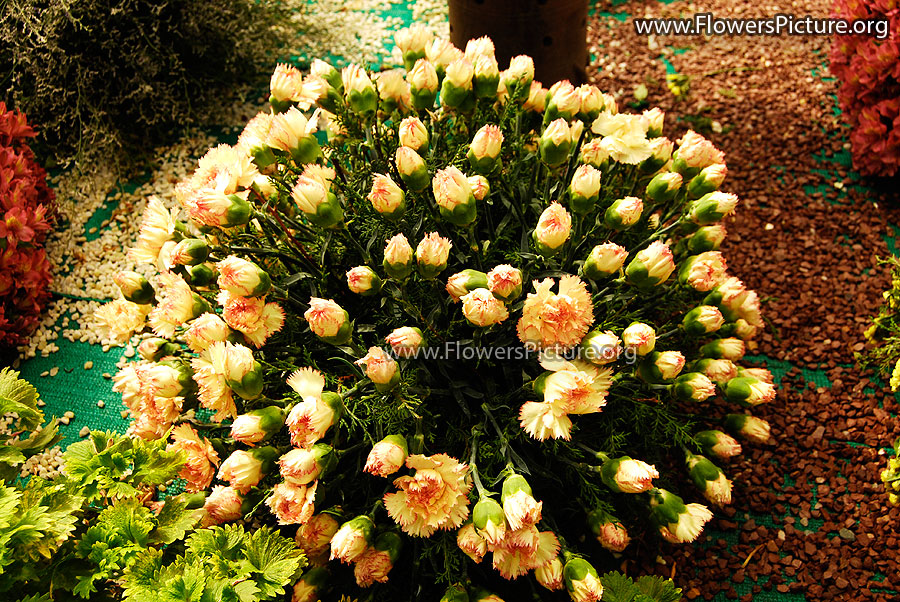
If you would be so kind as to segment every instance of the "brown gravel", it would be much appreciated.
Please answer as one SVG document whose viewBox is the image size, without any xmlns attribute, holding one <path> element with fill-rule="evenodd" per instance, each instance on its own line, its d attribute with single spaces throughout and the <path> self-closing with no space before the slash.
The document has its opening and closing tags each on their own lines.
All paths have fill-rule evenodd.
<svg viewBox="0 0 900 602">
<path fill-rule="evenodd" d="M 895 534 L 900 511 L 888 505 L 878 479 L 885 458 L 878 452 L 900 435 L 897 403 L 890 391 L 851 367 L 854 353 L 863 349 L 863 333 L 889 282 L 888 270 L 877 265 L 876 257 L 889 254 L 884 237 L 892 232 L 888 224 L 900 224 L 896 194 L 856 188 L 857 180 L 831 158 L 846 153 L 845 130 L 833 112 L 835 84 L 824 80 L 830 38 L 648 38 L 636 36 L 631 23 L 599 16 L 589 24 L 589 43 L 601 66 L 588 74 L 601 89 L 619 94 L 619 107 L 625 107 L 638 83 L 648 86 L 648 102 L 667 111 L 667 135 L 675 140 L 687 128 L 698 129 L 725 151 L 730 173 L 723 188 L 738 193 L 743 202 L 723 249 L 731 271 L 759 293 L 772 326 L 758 337 L 756 353 L 790 364 L 776 402 L 753 413 L 771 422 L 778 443 L 770 447 L 745 445 L 745 460 L 733 461 L 727 470 L 735 485 L 735 505 L 715 518 L 698 546 L 663 546 L 660 564 L 654 544 L 637 545 L 628 558 L 645 569 L 674 576 L 688 599 L 793 600 L 900 600 L 900 539 Z M 706 11 L 721 17 L 755 17 L 783 12 L 798 15 L 827 16 L 830 2 L 773 0 L 764 6 L 744 0 L 718 0 L 695 5 L 634 2 L 610 10 L 648 16 L 683 16 Z M 678 101 L 667 91 L 662 53 L 679 73 L 691 75 L 691 94 Z M 675 54 L 667 46 L 688 50 Z"/>
</svg>

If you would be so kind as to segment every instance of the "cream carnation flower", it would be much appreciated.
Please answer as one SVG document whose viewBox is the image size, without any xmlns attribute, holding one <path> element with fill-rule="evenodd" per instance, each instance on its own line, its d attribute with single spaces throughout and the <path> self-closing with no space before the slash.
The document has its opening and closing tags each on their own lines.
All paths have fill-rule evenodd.
<svg viewBox="0 0 900 602">
<path fill-rule="evenodd" d="M 409 536 L 430 537 L 437 529 L 450 529 L 460 526 L 469 513 L 467 496 L 471 487 L 466 475 L 468 466 L 445 454 L 437 454 L 430 457 L 419 454 L 408 456 L 406 466 L 416 471 L 414 475 L 398 477 L 393 483 L 400 491 L 384 495 L 385 509 Z"/>
<path fill-rule="evenodd" d="M 173 273 L 165 272 L 158 275 L 162 291 L 157 304 L 149 314 L 149 321 L 152 329 L 158 336 L 169 339 L 173 338 L 175 334 L 175 329 L 194 317 L 195 307 L 195 300 L 189 285 L 184 281 L 182 277 Z"/>
<path fill-rule="evenodd" d="M 142 330 L 146 322 L 146 318 L 152 307 L 151 305 L 141 305 L 122 299 L 117 299 L 98 308 L 94 315 L 95 323 L 104 337 L 108 337 L 119 343 L 126 343 L 135 332 Z"/>
<path fill-rule="evenodd" d="M 176 211 L 171 211 L 167 209 L 160 199 L 154 196 L 149 199 L 144 212 L 137 243 L 127 251 L 128 259 L 136 263 L 142 263 L 155 264 L 160 250 L 165 242 L 170 241 L 174 232 Z"/>
<path fill-rule="evenodd" d="M 551 438 L 569 440 L 572 421 L 563 409 L 551 403 L 528 401 L 521 407 L 519 416 L 520 424 L 525 431 L 534 438 L 541 441 Z"/>
<path fill-rule="evenodd" d="M 208 439 L 199 436 L 196 430 L 186 423 L 174 428 L 171 435 L 172 441 L 167 447 L 167 451 L 182 451 L 186 457 L 186 463 L 178 475 L 186 481 L 186 490 L 193 492 L 203 491 L 210 486 L 215 474 L 215 468 L 219 463 L 219 458 Z"/>
<path fill-rule="evenodd" d="M 576 276 L 561 277 L 557 293 L 550 292 L 555 282 L 550 278 L 532 282 L 536 292 L 529 293 L 522 310 L 523 314 L 517 326 L 519 339 L 526 345 L 533 345 L 539 348 L 557 347 L 568 348 L 580 342 L 594 320 L 592 302 L 585 283 Z"/>
<path fill-rule="evenodd" d="M 314 503 L 317 481 L 307 485 L 299 485 L 289 482 L 285 482 L 275 485 L 269 498 L 266 499 L 266 503 L 281 525 L 298 524 L 303 524 L 310 520 L 314 511 Z"/>
</svg>

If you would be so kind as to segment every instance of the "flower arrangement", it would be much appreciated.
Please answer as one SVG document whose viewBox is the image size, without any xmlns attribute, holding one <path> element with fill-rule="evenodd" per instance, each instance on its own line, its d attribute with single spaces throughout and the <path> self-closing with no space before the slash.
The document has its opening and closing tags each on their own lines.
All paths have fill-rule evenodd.
<svg viewBox="0 0 900 602">
<path fill-rule="evenodd" d="M 769 425 L 745 411 L 776 396 L 769 371 L 738 365 L 761 322 L 758 296 L 727 272 L 720 245 L 738 196 L 719 190 L 727 173 L 722 152 L 693 131 L 676 143 L 662 136 L 664 116 L 657 108 L 638 114 L 619 113 L 613 98 L 594 87 L 558 82 L 547 89 L 533 79 L 533 61 L 520 55 L 501 73 L 489 38 L 471 40 L 463 51 L 414 27 L 396 34 L 406 67 L 373 74 L 354 64 L 341 70 L 315 59 L 308 74 L 280 64 L 271 77 L 271 108 L 250 120 L 235 146 L 220 145 L 203 156 L 194 174 L 177 186 L 178 208 L 151 199 L 131 259 L 157 267 L 153 283 L 133 271 L 118 274 L 122 297 L 99 309 L 96 323 L 119 342 L 141 333 L 140 359 L 113 377 L 133 417 L 132 434 L 186 454 L 182 477 L 188 490 L 205 496 L 203 525 L 250 519 L 276 522 L 293 535 L 312 565 L 294 586 L 294 601 L 358 595 L 368 587 L 385 599 L 490 600 L 525 595 L 535 586 L 564 591 L 575 601 L 600 600 L 604 580 L 593 565 L 637 539 L 693 542 L 713 515 L 707 505 L 683 499 L 701 497 L 717 507 L 731 502 L 731 483 L 719 465 L 742 451 L 726 430 L 755 443 L 770 440 Z"/>
<path fill-rule="evenodd" d="M 835 35 L 830 56 L 832 74 L 839 80 L 838 99 L 845 118 L 852 130 L 850 137 L 855 167 L 864 175 L 893 176 L 900 167 L 900 130 L 897 126 L 900 113 L 900 47 L 894 35 L 883 38 L 870 35 Z M 900 26 L 900 4 L 893 0 L 835 0 L 832 12 L 834 17 L 856 21 L 883 21 L 885 34 L 897 31 Z"/>
<path fill-rule="evenodd" d="M 48 219 L 52 218 L 54 193 L 46 185 L 46 173 L 36 162 L 27 140 L 36 135 L 21 112 L 7 110 L 5 103 L 0 102 L 0 346 L 16 346 L 24 343 L 37 326 L 42 308 L 49 298 L 50 271 L 43 245 L 51 226 Z"/>
</svg>

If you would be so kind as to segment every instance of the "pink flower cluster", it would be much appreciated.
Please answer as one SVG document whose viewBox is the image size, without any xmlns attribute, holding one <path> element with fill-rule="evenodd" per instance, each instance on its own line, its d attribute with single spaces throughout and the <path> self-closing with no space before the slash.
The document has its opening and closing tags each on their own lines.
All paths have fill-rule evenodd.
<svg viewBox="0 0 900 602">
<path fill-rule="evenodd" d="M 900 35 L 900 4 L 895 0 L 836 0 L 833 9 L 834 16 L 852 20 L 885 19 L 889 21 L 889 37 L 881 41 L 870 35 L 835 36 L 831 51 L 831 70 L 841 83 L 838 93 L 841 108 L 852 129 L 850 137 L 855 168 L 864 175 L 893 176 L 900 168 Z"/>
<path fill-rule="evenodd" d="M 46 173 L 36 162 L 33 154 L 26 141 L 36 133 L 27 123 L 25 115 L 16 111 L 7 111 L 5 103 L 0 102 L 0 345 L 19 345 L 24 343 L 37 326 L 42 308 L 49 298 L 50 271 L 43 245 L 50 227 L 48 219 L 52 216 L 54 194 L 46 185 Z"/>
</svg>

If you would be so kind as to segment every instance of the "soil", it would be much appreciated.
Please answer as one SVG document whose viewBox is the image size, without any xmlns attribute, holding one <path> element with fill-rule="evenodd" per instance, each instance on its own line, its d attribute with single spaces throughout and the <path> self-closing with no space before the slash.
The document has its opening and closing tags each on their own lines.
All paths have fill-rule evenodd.
<svg viewBox="0 0 900 602">
<path fill-rule="evenodd" d="M 674 577 L 688 599 L 755 599 L 762 590 L 773 590 L 786 600 L 891 600 L 900 598 L 899 539 L 895 534 L 900 509 L 890 506 L 878 477 L 885 464 L 884 451 L 900 433 L 896 398 L 875 374 L 856 370 L 854 356 L 865 348 L 863 333 L 890 283 L 889 270 L 876 260 L 889 254 L 888 241 L 900 219 L 896 183 L 863 181 L 845 166 L 850 149 L 834 96 L 837 83 L 827 75 L 828 37 L 649 37 L 636 34 L 630 18 L 626 22 L 600 13 L 589 24 L 589 47 L 596 58 L 588 77 L 603 90 L 617 95 L 620 110 L 640 110 L 632 94 L 641 83 L 648 88 L 647 104 L 667 111 L 665 134 L 675 141 L 688 128 L 704 134 L 725 152 L 729 173 L 723 188 L 742 197 L 738 213 L 727 222 L 729 234 L 723 247 L 730 271 L 759 293 L 769 325 L 758 337 L 751 353 L 776 372 L 785 370 L 776 401 L 752 412 L 770 422 L 776 442 L 772 446 L 744 445 L 744 458 L 735 458 L 726 470 L 735 485 L 733 506 L 718 513 L 697 545 L 640 544 L 625 555 L 624 564 Z M 717 0 L 695 5 L 635 2 L 599 9 L 639 16 L 674 17 L 709 11 L 717 17 L 760 17 L 783 13 L 828 17 L 830 2 L 773 0 L 764 6 L 745 0 Z M 677 99 L 666 86 L 666 68 L 662 56 L 676 72 L 690 77 L 690 93 Z"/>
</svg>

